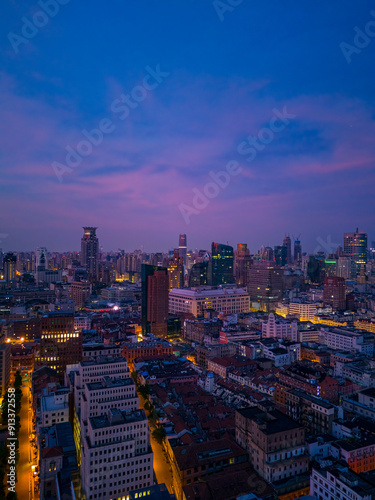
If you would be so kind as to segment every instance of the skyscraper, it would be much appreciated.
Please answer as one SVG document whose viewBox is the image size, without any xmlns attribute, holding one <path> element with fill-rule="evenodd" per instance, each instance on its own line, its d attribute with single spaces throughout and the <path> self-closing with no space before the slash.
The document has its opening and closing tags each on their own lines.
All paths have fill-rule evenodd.
<svg viewBox="0 0 375 500">
<path fill-rule="evenodd" d="M 294 242 L 294 262 L 297 263 L 301 263 L 302 257 L 302 252 L 301 243 L 299 239 L 296 239 Z"/>
<path fill-rule="evenodd" d="M 142 334 L 150 333 L 162 337 L 167 337 L 168 304 L 169 292 L 169 281 L 167 268 L 145 264 L 142 264 L 141 276 L 142 286 L 142 309 L 141 313 L 142 329 Z"/>
<path fill-rule="evenodd" d="M 229 284 L 234 283 L 234 275 L 233 262 L 234 260 L 233 247 L 226 245 L 213 242 L 212 245 L 212 266 L 211 285 L 216 286 L 224 284 Z"/>
<path fill-rule="evenodd" d="M 237 249 L 235 253 L 235 281 L 237 285 L 242 286 L 247 286 L 248 282 L 248 275 L 249 271 L 252 261 L 248 247 L 247 249 L 247 244 L 238 244 Z"/>
<path fill-rule="evenodd" d="M 98 278 L 99 270 L 99 243 L 98 239 L 96 235 L 96 231 L 97 227 L 83 227 L 84 231 L 81 241 L 81 265 L 87 269 L 89 279 L 95 282 Z"/>
<path fill-rule="evenodd" d="M 16 274 L 17 256 L 12 253 L 7 253 L 4 258 L 3 260 L 4 278 L 7 283 L 14 283 L 16 280 Z"/>
<path fill-rule="evenodd" d="M 355 233 L 344 233 L 344 252 L 347 256 L 351 256 L 357 266 L 357 271 L 359 271 L 361 265 L 367 263 L 367 234 L 363 231 L 359 231 L 357 228 Z"/>
<path fill-rule="evenodd" d="M 208 280 L 209 264 L 212 264 L 207 261 L 199 262 L 194 263 L 190 270 L 189 277 L 189 287 L 203 286 L 208 284 Z"/>
<path fill-rule="evenodd" d="M 173 288 L 183 288 L 184 284 L 184 270 L 183 257 L 179 253 L 179 249 L 174 249 L 174 254 L 173 258 L 169 263 L 168 267 L 169 283 L 169 291 Z"/>
<path fill-rule="evenodd" d="M 284 245 L 279 245 L 274 247 L 274 256 L 275 262 L 278 267 L 282 267 L 287 265 L 287 247 Z"/>
<path fill-rule="evenodd" d="M 46 271 L 48 263 L 47 258 L 47 250 L 45 247 L 41 247 L 36 249 L 35 256 L 35 268 L 36 272 L 35 274 L 36 282 L 43 281 L 43 272 Z"/>
<path fill-rule="evenodd" d="M 287 247 L 286 248 L 287 256 L 287 264 L 291 264 L 292 262 L 291 243 L 291 239 L 289 236 L 285 236 L 283 240 L 283 246 Z"/>
<path fill-rule="evenodd" d="M 276 307 L 276 303 L 282 298 L 283 284 L 283 270 L 274 267 L 273 263 L 264 261 L 261 262 L 254 263 L 250 269 L 249 276 L 248 292 L 249 292 L 251 301 L 259 302 L 260 308 L 268 312 Z"/>
<path fill-rule="evenodd" d="M 179 254 L 181 258 L 182 256 L 183 261 L 184 269 L 186 269 L 186 265 L 187 245 L 187 238 L 186 234 L 180 234 L 179 237 Z"/>
<path fill-rule="evenodd" d="M 323 299 L 325 304 L 331 305 L 334 311 L 340 311 L 345 310 L 346 306 L 345 280 L 344 278 L 338 277 L 328 277 L 324 279 L 324 284 Z"/>
</svg>

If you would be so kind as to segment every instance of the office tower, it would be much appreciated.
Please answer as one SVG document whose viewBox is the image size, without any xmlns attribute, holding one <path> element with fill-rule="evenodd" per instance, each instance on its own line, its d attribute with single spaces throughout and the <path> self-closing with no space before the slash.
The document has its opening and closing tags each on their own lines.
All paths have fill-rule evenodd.
<svg viewBox="0 0 375 500">
<path fill-rule="evenodd" d="M 7 253 L 4 258 L 3 261 L 4 278 L 7 283 L 14 283 L 16 280 L 16 274 L 17 256 L 12 253 Z"/>
<path fill-rule="evenodd" d="M 206 261 L 194 263 L 190 270 L 189 275 L 188 286 L 191 287 L 203 286 L 208 284 L 208 276 L 209 262 Z"/>
<path fill-rule="evenodd" d="M 212 245 L 212 269 L 210 283 L 213 286 L 215 286 L 234 283 L 234 275 L 233 262 L 234 260 L 233 247 L 226 245 L 213 242 Z"/>
<path fill-rule="evenodd" d="M 324 260 L 324 272 L 326 277 L 337 276 L 337 259 L 335 258 L 331 255 L 329 255 L 327 259 Z"/>
<path fill-rule="evenodd" d="M 281 269 L 274 267 L 273 263 L 264 261 L 253 264 L 249 271 L 249 278 L 248 291 L 250 295 L 250 299 L 254 302 L 259 302 L 259 308 L 268 312 L 276 307 L 277 302 L 282 299 L 283 283 L 283 272 Z"/>
<path fill-rule="evenodd" d="M 43 266 L 43 268 L 47 270 L 48 266 L 47 249 L 44 247 L 40 247 L 36 249 L 35 254 L 35 268 L 37 271 L 38 266 Z"/>
<path fill-rule="evenodd" d="M 174 249 L 174 253 L 173 258 L 169 263 L 168 269 L 169 283 L 169 291 L 173 288 L 183 288 L 184 284 L 184 269 L 183 258 L 184 257 L 180 256 L 179 249 Z"/>
<path fill-rule="evenodd" d="M 98 279 L 99 267 L 99 243 L 98 239 L 96 235 L 96 231 L 97 227 L 83 227 L 84 231 L 81 241 L 81 265 L 87 269 L 88 275 L 90 280 L 95 281 Z"/>
<path fill-rule="evenodd" d="M 179 237 L 179 254 L 181 258 L 182 256 L 184 268 L 186 269 L 186 265 L 187 247 L 187 238 L 186 234 L 180 234 Z"/>
<path fill-rule="evenodd" d="M 344 233 L 344 253 L 352 258 L 356 265 L 357 271 L 358 272 L 362 264 L 367 264 L 367 234 L 363 231 L 358 231 L 358 227 L 355 233 Z"/>
<path fill-rule="evenodd" d="M 274 259 L 274 250 L 270 247 L 266 246 L 268 247 L 264 247 L 262 254 L 262 260 L 271 261 L 275 260 Z"/>
<path fill-rule="evenodd" d="M 283 240 L 283 246 L 287 247 L 286 248 L 287 256 L 287 264 L 291 264 L 292 262 L 291 242 L 291 238 L 289 236 L 285 236 Z"/>
<path fill-rule="evenodd" d="M 247 286 L 248 282 L 248 275 L 252 262 L 249 249 L 247 248 L 247 244 L 238 244 L 237 249 L 235 253 L 235 281 L 237 285 L 242 286 Z"/>
<path fill-rule="evenodd" d="M 142 327 L 142 334 L 151 333 L 156 336 L 167 337 L 168 306 L 169 281 L 167 268 L 145 264 L 142 264 L 141 276 L 142 288 L 142 309 L 141 313 Z"/>
<path fill-rule="evenodd" d="M 274 247 L 274 254 L 275 262 L 278 267 L 283 267 L 287 265 L 287 248 L 288 247 L 279 245 Z"/>
<path fill-rule="evenodd" d="M 74 302 L 76 311 L 81 309 L 90 301 L 91 289 L 91 283 L 86 280 L 81 281 L 75 281 L 71 282 L 70 289 L 70 297 Z"/>
<path fill-rule="evenodd" d="M 78 363 L 82 358 L 82 332 L 75 332 L 74 325 L 74 315 L 69 313 L 47 313 L 42 316 L 41 321 L 41 337 L 39 357 L 35 360 L 38 367 L 47 366 L 56 370 L 63 380 L 65 370 L 67 365 Z"/>
<path fill-rule="evenodd" d="M 44 280 L 45 271 L 46 271 L 48 263 L 47 256 L 47 250 L 45 247 L 41 247 L 36 249 L 35 256 L 35 278 L 37 283 Z"/>
<path fill-rule="evenodd" d="M 294 262 L 296 263 L 300 263 L 302 259 L 302 250 L 301 243 L 299 239 L 296 239 L 294 243 Z"/>
<path fill-rule="evenodd" d="M 331 305 L 334 311 L 341 311 L 346 309 L 345 279 L 340 277 L 328 277 L 324 279 L 324 284 L 323 299 L 324 303 Z"/>
<path fill-rule="evenodd" d="M 309 255 L 306 270 L 306 274 L 308 279 L 313 283 L 320 283 L 323 281 L 324 273 L 323 268 L 324 270 L 324 259 L 323 255 L 319 256 L 313 256 Z"/>
</svg>

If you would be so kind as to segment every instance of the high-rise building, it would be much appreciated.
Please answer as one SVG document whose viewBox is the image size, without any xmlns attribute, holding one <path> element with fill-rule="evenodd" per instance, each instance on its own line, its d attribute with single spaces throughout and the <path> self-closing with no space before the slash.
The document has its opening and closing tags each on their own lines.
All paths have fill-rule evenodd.
<svg viewBox="0 0 375 500">
<path fill-rule="evenodd" d="M 88 275 L 90 280 L 95 281 L 98 279 L 99 269 L 99 241 L 96 235 L 96 231 L 97 227 L 83 227 L 84 231 L 81 241 L 81 265 L 87 269 Z"/>
<path fill-rule="evenodd" d="M 89 302 L 91 293 L 91 283 L 87 280 L 83 280 L 81 281 L 75 281 L 71 282 L 70 289 L 70 297 L 74 302 L 75 306 L 75 310 L 79 310 L 83 308 L 83 306 Z"/>
<path fill-rule="evenodd" d="M 7 283 L 14 283 L 16 280 L 16 274 L 17 256 L 12 253 L 7 253 L 4 258 L 3 260 L 4 278 Z"/>
<path fill-rule="evenodd" d="M 226 245 L 213 242 L 212 245 L 212 268 L 211 279 L 209 285 L 216 286 L 224 284 L 230 284 L 234 283 L 234 271 L 233 266 L 234 258 L 233 247 Z"/>
<path fill-rule="evenodd" d="M 35 278 L 37 283 L 44 280 L 45 271 L 48 269 L 47 249 L 45 247 L 41 247 L 36 249 L 35 256 Z"/>
<path fill-rule="evenodd" d="M 274 256 L 275 262 L 278 267 L 283 267 L 287 265 L 287 247 L 283 245 L 279 245 L 274 247 Z"/>
<path fill-rule="evenodd" d="M 348 256 L 352 257 L 357 267 L 358 272 L 361 266 L 361 265 L 367 263 L 367 233 L 363 231 L 359 231 L 357 228 L 355 233 L 344 233 L 344 253 Z"/>
<path fill-rule="evenodd" d="M 251 266 L 252 262 L 249 249 L 247 248 L 247 244 L 238 244 L 237 249 L 235 253 L 235 281 L 238 286 L 247 286 L 248 282 L 248 278 L 249 270 Z"/>
<path fill-rule="evenodd" d="M 302 250 L 301 243 L 299 239 L 296 239 L 294 242 L 294 262 L 296 263 L 300 263 L 302 259 Z"/>
<path fill-rule="evenodd" d="M 283 283 L 283 272 L 281 269 L 274 267 L 274 263 L 263 261 L 254 263 L 250 269 L 249 274 L 249 279 L 248 290 L 250 295 L 250 299 L 255 302 L 259 302 L 260 308 L 268 312 L 276 307 L 277 302 L 282 299 Z"/>
<path fill-rule="evenodd" d="M 184 285 L 184 267 L 183 258 L 184 257 L 180 256 L 179 249 L 174 249 L 174 254 L 173 258 L 169 263 L 168 267 L 169 285 L 169 291 L 173 288 L 182 288 Z"/>
<path fill-rule="evenodd" d="M 292 262 L 291 242 L 291 237 L 290 239 L 289 235 L 286 235 L 283 240 L 283 246 L 287 247 L 286 248 L 287 256 L 287 264 L 291 264 Z"/>
<path fill-rule="evenodd" d="M 193 264 L 190 270 L 189 275 L 189 282 L 188 280 L 189 287 L 203 286 L 208 284 L 209 276 L 209 266 L 211 263 L 207 261 L 197 262 Z"/>
<path fill-rule="evenodd" d="M 345 279 L 340 277 L 328 277 L 324 279 L 324 284 L 323 299 L 325 304 L 331 305 L 334 311 L 341 311 L 346 309 Z"/>
<path fill-rule="evenodd" d="M 1 394 L 3 394 L 8 386 L 10 380 L 11 364 L 11 347 L 9 343 L 2 342 L 0 345 L 0 386 Z"/>
<path fill-rule="evenodd" d="M 47 366 L 56 370 L 63 379 L 67 365 L 78 363 L 82 358 L 82 332 L 76 332 L 74 328 L 74 315 L 69 313 L 47 313 L 41 317 L 41 333 L 40 350 L 39 355 L 36 360 L 37 367 Z"/>
<path fill-rule="evenodd" d="M 156 336 L 167 337 L 168 305 L 169 280 L 167 268 L 145 264 L 142 264 L 141 276 L 142 284 L 142 309 L 141 313 L 142 325 L 142 334 L 151 333 Z"/>
<path fill-rule="evenodd" d="M 180 234 L 179 237 L 179 254 L 181 258 L 182 256 L 184 268 L 186 269 L 186 265 L 187 247 L 187 238 L 186 234 Z"/>
</svg>

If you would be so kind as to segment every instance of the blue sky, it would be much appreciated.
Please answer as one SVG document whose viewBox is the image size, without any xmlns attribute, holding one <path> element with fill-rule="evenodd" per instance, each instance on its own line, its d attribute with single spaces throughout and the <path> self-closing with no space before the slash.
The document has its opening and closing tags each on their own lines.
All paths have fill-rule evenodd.
<svg viewBox="0 0 375 500">
<path fill-rule="evenodd" d="M 373 191 L 375 177 L 374 108 L 375 2 L 353 2 L 252 2 L 244 0 L 220 15 L 216 12 L 231 2 L 193 1 L 92 1 L 89 5 L 73 0 L 57 7 L 55 16 L 34 17 L 42 8 L 37 2 L 4 1 L 0 9 L 1 47 L 0 96 L 2 110 L 0 168 L 0 222 L 1 246 L 7 250 L 29 250 L 42 245 L 51 250 L 78 249 L 82 225 L 97 225 L 101 243 L 106 250 L 121 248 L 131 251 L 141 245 L 148 250 L 165 250 L 178 244 L 178 232 L 188 233 L 188 247 L 208 248 L 212 241 L 247 242 L 253 252 L 263 245 L 279 245 L 285 233 L 300 234 L 304 251 L 314 251 L 320 238 L 342 243 L 342 233 L 359 227 L 375 240 Z M 285 110 L 294 117 L 260 149 L 251 163 L 237 151 L 239 144 L 269 127 L 275 110 Z M 213 180 L 209 173 L 225 170 L 228 161 L 237 161 L 242 170 L 199 209 L 194 204 L 194 196 Z M 111 121 L 111 129 L 73 169 L 66 162 L 67 146 L 74 150 L 85 137 L 83 132 L 98 128 L 101 120 Z M 134 91 L 136 96 L 150 70 L 164 74 L 154 88 L 145 92 L 123 120 L 113 109 L 114 101 Z M 26 22 L 47 22 L 25 43 L 18 41 Z M 366 30 L 372 35 L 354 45 L 355 28 Z M 349 64 L 340 45 L 344 42 L 355 47 Z M 59 179 L 52 166 L 56 161 L 66 167 Z"/>
</svg>

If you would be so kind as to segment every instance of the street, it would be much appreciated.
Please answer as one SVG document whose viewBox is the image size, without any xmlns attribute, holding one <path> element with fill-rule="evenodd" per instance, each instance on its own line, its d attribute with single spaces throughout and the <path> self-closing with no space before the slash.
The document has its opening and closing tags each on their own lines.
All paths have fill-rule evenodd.
<svg viewBox="0 0 375 500">
<path fill-rule="evenodd" d="M 168 462 L 162 447 L 152 436 L 153 429 L 149 422 L 150 432 L 150 440 L 154 456 L 154 470 L 157 480 L 158 484 L 164 483 L 167 487 L 170 493 L 173 493 L 172 486 L 172 473 Z M 144 409 L 144 400 L 139 393 L 139 407 Z"/>
<path fill-rule="evenodd" d="M 25 500 L 33 498 L 30 494 L 31 490 L 31 464 L 30 460 L 32 451 L 29 439 L 29 427 L 31 424 L 29 406 L 29 400 L 30 390 L 28 384 L 22 386 L 23 395 L 21 400 L 20 421 L 21 426 L 18 437 L 19 441 L 19 454 L 20 452 L 19 462 L 17 468 L 17 475 L 16 492 L 19 499 Z"/>
</svg>

